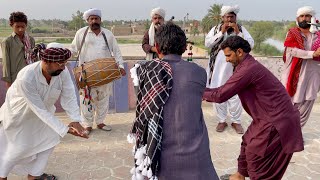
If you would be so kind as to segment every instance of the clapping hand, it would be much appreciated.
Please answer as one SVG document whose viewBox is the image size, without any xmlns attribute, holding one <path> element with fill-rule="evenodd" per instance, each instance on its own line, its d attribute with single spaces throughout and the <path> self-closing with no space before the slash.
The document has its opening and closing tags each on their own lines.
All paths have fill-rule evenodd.
<svg viewBox="0 0 320 180">
<path fill-rule="evenodd" d="M 79 136 L 85 138 L 89 138 L 88 134 L 89 134 L 80 124 L 79 122 L 71 122 L 68 126 L 69 128 L 68 133 L 73 134 L 71 135 Z"/>
<path fill-rule="evenodd" d="M 319 57 L 320 55 L 320 48 L 318 48 L 315 52 L 314 50 L 313 57 Z"/>
</svg>

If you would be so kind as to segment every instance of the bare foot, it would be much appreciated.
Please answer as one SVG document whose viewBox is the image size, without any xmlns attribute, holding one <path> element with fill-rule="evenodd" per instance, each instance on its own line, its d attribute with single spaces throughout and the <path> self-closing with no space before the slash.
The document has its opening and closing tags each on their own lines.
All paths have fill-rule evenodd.
<svg viewBox="0 0 320 180">
<path fill-rule="evenodd" d="M 236 173 L 231 175 L 229 178 L 229 180 L 245 180 L 245 177 L 238 172 L 236 172 Z"/>
</svg>

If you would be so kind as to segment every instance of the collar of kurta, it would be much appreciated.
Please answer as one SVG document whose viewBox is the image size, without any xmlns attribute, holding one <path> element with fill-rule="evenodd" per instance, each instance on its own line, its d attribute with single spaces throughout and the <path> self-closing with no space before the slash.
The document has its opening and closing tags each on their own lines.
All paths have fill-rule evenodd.
<svg viewBox="0 0 320 180">
<path fill-rule="evenodd" d="M 14 32 L 12 32 L 11 36 L 14 37 L 18 35 Z"/>
<path fill-rule="evenodd" d="M 244 61 L 247 61 L 245 60 L 253 58 L 252 55 L 251 55 L 248 53 L 239 64 L 235 67 L 235 71 L 242 67 L 244 65 Z"/>
</svg>

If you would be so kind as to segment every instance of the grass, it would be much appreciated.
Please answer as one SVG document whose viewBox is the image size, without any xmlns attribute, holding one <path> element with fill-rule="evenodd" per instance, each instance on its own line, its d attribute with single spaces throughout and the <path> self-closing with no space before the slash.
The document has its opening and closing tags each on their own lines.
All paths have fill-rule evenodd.
<svg viewBox="0 0 320 180">
<path fill-rule="evenodd" d="M 194 42 L 194 46 L 198 47 L 199 48 L 204 49 L 208 51 L 209 51 L 209 48 L 205 47 L 204 38 L 201 34 L 200 36 L 190 36 L 188 37 L 188 41 L 190 41 Z"/>
<path fill-rule="evenodd" d="M 72 38 L 59 38 L 55 39 L 54 38 L 50 39 L 38 39 L 37 38 L 36 43 L 47 43 L 45 44 L 49 43 L 54 42 L 65 44 L 71 44 L 73 40 Z"/>
<path fill-rule="evenodd" d="M 12 31 L 12 28 L 10 27 L 5 27 L 1 26 L 0 29 L 0 37 L 6 37 L 10 35 L 11 35 Z"/>
<path fill-rule="evenodd" d="M 117 40 L 118 44 L 141 44 L 142 40 L 132 39 L 118 38 Z"/>
</svg>

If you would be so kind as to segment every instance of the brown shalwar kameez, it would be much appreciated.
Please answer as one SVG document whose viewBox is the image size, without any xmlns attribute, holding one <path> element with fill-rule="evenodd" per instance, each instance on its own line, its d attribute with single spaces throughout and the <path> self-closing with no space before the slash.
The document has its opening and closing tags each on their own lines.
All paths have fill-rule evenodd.
<svg viewBox="0 0 320 180">
<path fill-rule="evenodd" d="M 278 79 L 266 68 L 248 54 L 239 64 L 235 69 L 234 73 L 226 83 L 226 84 L 218 88 L 210 89 L 206 89 L 203 98 L 208 101 L 219 103 L 224 102 L 233 96 L 238 94 L 243 106 L 247 113 L 251 116 L 253 120 L 243 137 L 240 155 L 238 159 L 238 171 L 244 176 L 248 176 L 252 179 L 281 179 L 294 152 L 303 151 L 303 142 L 300 124 L 300 115 L 298 110 L 292 105 L 291 100 L 284 87 Z"/>
</svg>

